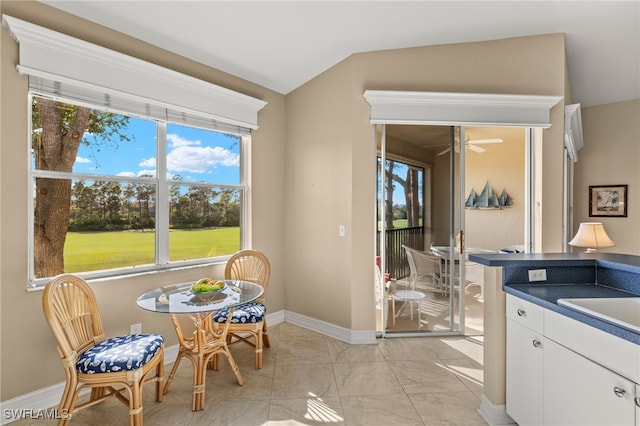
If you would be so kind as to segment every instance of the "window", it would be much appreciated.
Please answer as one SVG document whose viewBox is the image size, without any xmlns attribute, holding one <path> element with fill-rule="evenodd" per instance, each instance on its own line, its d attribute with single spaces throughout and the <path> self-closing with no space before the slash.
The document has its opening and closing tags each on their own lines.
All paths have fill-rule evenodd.
<svg viewBox="0 0 640 426">
<path fill-rule="evenodd" d="M 84 271 L 87 278 L 161 269 L 179 265 L 203 263 L 242 247 L 242 226 L 247 208 L 244 202 L 247 182 L 243 181 L 242 153 L 248 147 L 248 135 L 258 127 L 258 113 L 267 102 L 4 14 L 2 20 L 19 47 L 17 72 L 28 76 L 32 109 L 31 209 L 34 213 L 29 223 L 29 286 L 43 285 L 46 277 L 61 271 L 71 272 L 75 251 L 77 260 L 74 272 Z M 185 168 L 186 157 L 175 163 L 176 152 L 191 155 L 191 160 L 208 160 L 208 168 L 197 169 Z M 223 240 L 211 241 L 211 235 L 196 239 L 196 234 L 206 228 L 211 233 L 218 227 L 227 231 Z M 136 234 L 136 241 L 111 239 L 124 233 Z M 94 232 L 89 238 L 79 239 L 81 232 Z"/>
<path fill-rule="evenodd" d="M 378 230 L 384 217 L 387 230 L 402 228 L 417 228 L 423 226 L 424 204 L 424 168 L 388 158 L 385 167 L 385 179 L 380 172 L 381 158 L 378 156 L 378 200 L 383 196 L 382 181 L 386 186 L 384 193 L 384 213 L 378 212 Z"/>
<path fill-rule="evenodd" d="M 212 258 L 230 255 L 242 247 L 243 202 L 245 190 L 241 164 L 243 146 L 247 138 L 218 131 L 128 115 L 59 98 L 53 99 L 33 93 L 31 97 L 32 104 L 31 173 L 33 204 L 31 258 L 31 281 L 35 282 L 64 272 L 96 276 L 108 276 L 211 261 Z"/>
</svg>

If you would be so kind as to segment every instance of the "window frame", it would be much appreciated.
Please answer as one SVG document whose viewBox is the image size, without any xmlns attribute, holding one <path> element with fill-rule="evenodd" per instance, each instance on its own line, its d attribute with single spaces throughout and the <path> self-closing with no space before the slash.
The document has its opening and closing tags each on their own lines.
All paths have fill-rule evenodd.
<svg viewBox="0 0 640 426">
<path fill-rule="evenodd" d="M 187 182 L 167 178 L 167 124 L 174 124 L 186 127 L 192 127 L 214 132 L 232 134 L 232 133 L 173 121 L 141 116 L 127 112 L 75 100 L 60 96 L 53 96 L 30 88 L 28 94 L 28 115 L 29 129 L 26 147 L 29 151 L 28 178 L 29 193 L 34 194 L 36 178 L 49 178 L 90 181 L 102 181 L 122 183 L 136 183 L 156 186 L 155 233 L 154 265 L 138 265 L 94 271 L 73 272 L 86 279 L 117 278 L 127 276 L 182 269 L 186 267 L 203 266 L 226 261 L 231 254 L 213 257 L 175 261 L 170 261 L 169 233 L 170 231 L 169 198 L 169 186 L 174 185 L 189 187 L 221 188 L 237 190 L 240 194 L 240 249 L 247 247 L 247 229 L 249 207 L 247 165 L 251 136 L 243 134 L 235 134 L 239 140 L 239 152 L 240 160 L 238 185 L 203 182 Z M 32 167 L 31 147 L 33 136 L 32 102 L 34 97 L 44 97 L 60 102 L 97 109 L 153 122 L 156 127 L 156 172 L 154 178 L 121 176 L 116 175 L 52 171 L 48 170 L 39 170 Z M 28 196 L 28 203 L 28 288 L 42 288 L 52 277 L 35 278 L 35 259 L 34 219 L 35 196 Z"/>
</svg>

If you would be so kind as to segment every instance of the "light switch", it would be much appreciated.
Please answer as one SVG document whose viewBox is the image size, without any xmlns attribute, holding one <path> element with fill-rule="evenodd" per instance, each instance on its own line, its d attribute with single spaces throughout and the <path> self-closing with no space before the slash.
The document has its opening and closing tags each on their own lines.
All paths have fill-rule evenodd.
<svg viewBox="0 0 640 426">
<path fill-rule="evenodd" d="M 345 225 L 340 225 L 339 228 L 339 235 L 340 237 L 344 237 L 346 233 L 346 229 Z"/>
</svg>

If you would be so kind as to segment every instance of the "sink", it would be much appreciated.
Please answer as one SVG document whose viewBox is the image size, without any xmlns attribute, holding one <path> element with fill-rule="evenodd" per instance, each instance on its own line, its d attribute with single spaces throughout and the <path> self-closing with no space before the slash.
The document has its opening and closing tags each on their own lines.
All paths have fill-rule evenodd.
<svg viewBox="0 0 640 426">
<path fill-rule="evenodd" d="M 558 304 L 593 317 L 633 331 L 640 334 L 640 297 L 622 298 L 576 298 L 558 299 Z"/>
</svg>

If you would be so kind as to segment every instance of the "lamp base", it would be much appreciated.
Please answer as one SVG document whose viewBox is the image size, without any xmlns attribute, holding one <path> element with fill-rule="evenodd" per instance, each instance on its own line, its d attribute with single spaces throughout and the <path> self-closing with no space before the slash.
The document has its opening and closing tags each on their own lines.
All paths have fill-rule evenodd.
<svg viewBox="0 0 640 426">
<path fill-rule="evenodd" d="M 587 248 L 585 251 L 585 253 L 597 253 L 597 249 L 593 248 Z"/>
</svg>

